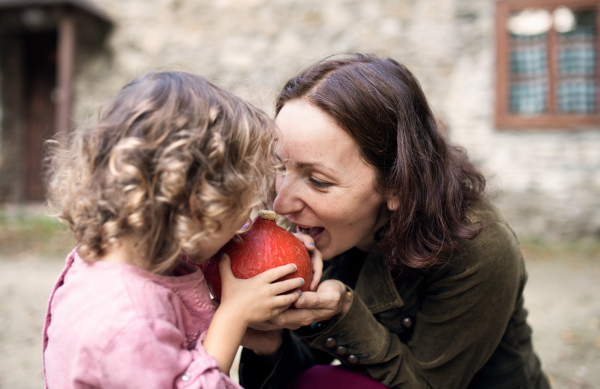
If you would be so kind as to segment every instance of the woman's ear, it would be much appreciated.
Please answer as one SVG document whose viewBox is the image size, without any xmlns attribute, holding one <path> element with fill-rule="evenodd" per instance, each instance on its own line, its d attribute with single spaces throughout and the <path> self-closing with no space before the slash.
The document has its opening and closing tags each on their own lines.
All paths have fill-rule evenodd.
<svg viewBox="0 0 600 389">
<path fill-rule="evenodd" d="M 398 199 L 396 196 L 392 196 L 394 197 L 388 198 L 387 203 L 387 207 L 391 212 L 398 210 L 400 204 Z"/>
</svg>

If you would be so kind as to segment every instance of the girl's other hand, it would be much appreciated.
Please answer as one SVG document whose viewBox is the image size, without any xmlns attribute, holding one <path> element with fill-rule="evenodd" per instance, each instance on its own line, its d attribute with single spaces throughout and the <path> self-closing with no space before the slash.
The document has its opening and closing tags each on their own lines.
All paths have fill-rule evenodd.
<svg viewBox="0 0 600 389">
<path fill-rule="evenodd" d="M 222 286 L 222 295 L 219 310 L 226 311 L 234 319 L 239 320 L 247 326 L 249 324 L 268 320 L 272 317 L 280 314 L 299 298 L 301 294 L 299 288 L 304 284 L 304 280 L 300 277 L 277 282 L 278 279 L 296 271 L 296 265 L 290 264 L 268 270 L 250 279 L 238 279 L 232 274 L 230 257 L 224 253 L 219 264 Z"/>
<path fill-rule="evenodd" d="M 309 288 L 310 291 L 314 291 L 316 290 L 322 275 L 323 269 L 323 257 L 320 251 L 315 246 L 313 238 L 309 235 L 305 234 L 301 232 L 293 233 L 298 239 L 302 241 L 309 252 L 311 258 L 313 271 L 313 275 L 310 287 Z"/>
</svg>

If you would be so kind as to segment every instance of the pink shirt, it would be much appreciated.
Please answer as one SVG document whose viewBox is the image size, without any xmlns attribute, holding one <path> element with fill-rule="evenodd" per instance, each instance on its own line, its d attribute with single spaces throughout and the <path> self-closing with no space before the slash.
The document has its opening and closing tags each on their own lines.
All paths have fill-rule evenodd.
<svg viewBox="0 0 600 389">
<path fill-rule="evenodd" d="M 206 352 L 202 344 L 215 310 L 212 304 L 203 274 L 196 266 L 182 261 L 176 270 L 177 277 L 157 275 L 127 264 L 99 261 L 86 263 L 74 250 L 67 258 L 66 265 L 55 286 L 50 299 L 43 334 L 44 370 L 47 388 L 233 388 L 241 388 L 226 375 L 220 372 L 217 360 Z"/>
</svg>

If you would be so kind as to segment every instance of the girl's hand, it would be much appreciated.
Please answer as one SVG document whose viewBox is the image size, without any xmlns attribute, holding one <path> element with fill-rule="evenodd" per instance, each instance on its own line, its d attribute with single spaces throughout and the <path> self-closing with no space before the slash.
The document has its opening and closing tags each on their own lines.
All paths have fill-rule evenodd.
<svg viewBox="0 0 600 389">
<path fill-rule="evenodd" d="M 229 255 L 223 254 L 219 265 L 222 284 L 222 292 L 221 303 L 218 310 L 231 316 L 232 320 L 238 320 L 240 324 L 246 326 L 251 323 L 266 321 L 284 311 L 300 297 L 301 293 L 298 289 L 304 284 L 304 280 L 300 277 L 274 283 L 276 280 L 296 271 L 296 265 L 290 264 L 269 270 L 249 279 L 237 279 L 232 273 Z M 286 294 L 283 293 L 294 290 Z"/>
<path fill-rule="evenodd" d="M 316 292 L 307 292 L 294 304 L 297 309 L 286 310 L 271 318 L 268 322 L 252 324 L 252 328 L 265 331 L 283 328 L 294 329 L 311 324 L 318 321 L 341 318 L 349 309 L 353 298 L 348 293 L 344 284 L 337 280 L 327 280 L 319 285 Z"/>
<path fill-rule="evenodd" d="M 293 234 L 302 241 L 309 252 L 311 258 L 313 270 L 313 275 L 310 287 L 309 288 L 310 291 L 314 291 L 316 290 L 322 275 L 323 267 L 323 257 L 319 250 L 315 246 L 313 238 L 309 235 L 299 232 Z"/>
<path fill-rule="evenodd" d="M 238 279 L 232 274 L 230 258 L 224 253 L 219 264 L 222 286 L 222 292 L 221 301 L 210 324 L 203 344 L 208 354 L 214 356 L 218 362 L 223 373 L 228 374 L 239 346 L 243 341 L 249 323 L 266 321 L 282 312 L 298 299 L 300 295 L 298 288 L 304 284 L 303 278 L 296 278 L 279 282 L 273 282 L 278 279 L 295 271 L 296 265 L 291 264 L 272 269 L 249 279 Z M 248 335 L 246 341 L 254 347 L 263 347 L 262 351 L 268 352 L 267 347 L 276 345 L 277 337 L 272 337 L 273 343 L 257 346 L 259 336 Z M 290 289 L 295 291 L 286 294 Z"/>
</svg>

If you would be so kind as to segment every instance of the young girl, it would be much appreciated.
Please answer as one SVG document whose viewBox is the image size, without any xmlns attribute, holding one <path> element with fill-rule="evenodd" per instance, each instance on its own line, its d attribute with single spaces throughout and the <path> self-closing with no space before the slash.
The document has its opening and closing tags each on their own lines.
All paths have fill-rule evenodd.
<svg viewBox="0 0 600 389">
<path fill-rule="evenodd" d="M 51 203 L 60 210 L 60 217 L 68 223 L 80 245 L 67 256 L 66 265 L 51 295 L 43 334 L 44 368 L 47 388 L 213 388 L 238 387 L 228 376 L 233 359 L 249 324 L 264 321 L 288 308 L 300 295 L 298 288 L 305 282 L 300 278 L 274 283 L 279 278 L 296 270 L 295 265 L 282 266 L 247 280 L 236 279 L 231 272 L 229 259 L 226 255 L 221 262 L 223 292 L 221 304 L 215 313 L 203 275 L 196 265 L 205 261 L 237 233 L 247 221 L 250 211 L 273 168 L 272 151 L 274 135 L 274 125 L 264 113 L 198 76 L 180 72 L 161 72 L 147 75 L 125 86 L 100 114 L 98 123 L 76 134 L 69 147 L 53 152 L 49 191 Z"/>
</svg>

